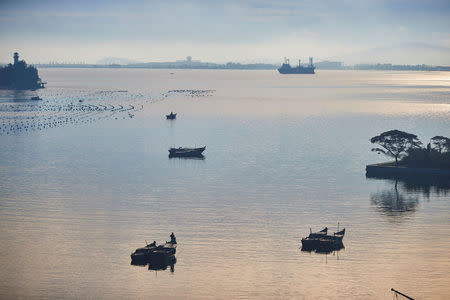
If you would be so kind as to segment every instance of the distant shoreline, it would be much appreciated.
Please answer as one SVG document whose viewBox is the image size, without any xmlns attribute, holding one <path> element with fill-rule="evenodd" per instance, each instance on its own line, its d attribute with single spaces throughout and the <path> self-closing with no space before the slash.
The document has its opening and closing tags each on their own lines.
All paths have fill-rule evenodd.
<svg viewBox="0 0 450 300">
<path fill-rule="evenodd" d="M 75 63 L 60 63 L 56 62 L 31 64 L 34 66 L 41 68 L 121 68 L 144 69 L 195 69 L 193 70 L 204 69 L 231 70 L 276 70 L 281 66 L 277 64 L 261 63 L 254 63 L 244 64 L 231 62 L 223 64 L 197 61 L 178 61 L 174 62 L 155 62 L 141 63 L 119 64 L 115 63 L 109 64 L 97 64 Z M 382 64 L 359 64 L 346 66 L 340 62 L 323 61 L 317 62 L 314 65 L 317 70 L 352 70 L 397 71 L 450 71 L 450 66 L 434 66 L 422 64 L 420 65 L 404 65 Z"/>
<path fill-rule="evenodd" d="M 184 70 L 272 70 L 276 71 L 279 66 L 270 67 L 256 66 L 255 67 L 243 65 L 239 67 L 221 67 L 217 66 L 205 67 L 188 67 L 166 66 L 157 67 L 155 66 L 150 67 L 144 66 L 116 65 L 112 65 L 68 64 L 53 65 L 41 64 L 35 64 L 34 66 L 41 68 L 76 68 L 99 69 L 161 69 Z M 394 69 L 372 68 L 357 68 L 353 67 L 333 68 L 316 68 L 316 70 L 337 70 L 346 71 L 350 70 L 357 71 L 417 71 L 428 72 L 432 71 L 443 72 L 450 72 L 450 67 L 445 66 L 427 67 L 423 68 L 417 67 L 411 66 L 413 67 L 398 68 Z"/>
</svg>

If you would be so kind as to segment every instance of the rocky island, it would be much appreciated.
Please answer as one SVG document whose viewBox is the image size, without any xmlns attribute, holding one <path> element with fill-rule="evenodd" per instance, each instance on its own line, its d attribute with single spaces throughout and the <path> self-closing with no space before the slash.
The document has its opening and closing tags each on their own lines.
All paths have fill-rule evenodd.
<svg viewBox="0 0 450 300">
<path fill-rule="evenodd" d="M 41 80 L 38 74 L 38 70 L 33 66 L 28 66 L 24 60 L 19 60 L 19 54 L 15 51 L 14 56 L 14 62 L 12 65 L 11 63 L 5 66 L 0 68 L 0 88 L 6 89 L 29 90 L 33 90 L 43 88 L 45 83 Z"/>
</svg>

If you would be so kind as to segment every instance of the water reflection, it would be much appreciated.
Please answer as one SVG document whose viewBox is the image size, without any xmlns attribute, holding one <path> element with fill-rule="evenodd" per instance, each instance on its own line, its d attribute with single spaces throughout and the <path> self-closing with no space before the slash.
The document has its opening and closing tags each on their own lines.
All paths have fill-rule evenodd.
<svg viewBox="0 0 450 300">
<path fill-rule="evenodd" d="M 168 155 L 169 159 L 173 159 L 188 160 L 204 160 L 205 158 L 206 157 L 202 154 L 201 154 L 197 156 L 188 156 L 184 157 L 172 156 L 170 154 Z"/>
<path fill-rule="evenodd" d="M 172 256 L 168 261 L 158 260 L 152 260 L 147 262 L 133 261 L 132 260 L 131 265 L 136 266 L 141 266 L 143 267 L 148 266 L 148 270 L 158 271 L 165 270 L 169 267 L 170 267 L 170 272 L 174 273 L 174 265 L 175 265 L 177 261 L 175 256 Z"/>
<path fill-rule="evenodd" d="M 148 265 L 148 269 L 151 270 L 157 271 L 160 270 L 166 270 L 170 265 L 170 272 L 174 273 L 174 266 L 176 263 L 176 259 L 177 258 L 173 257 L 169 264 L 164 263 L 160 262 L 150 262 Z"/>
<path fill-rule="evenodd" d="M 34 91 L 26 90 L 12 90 L 0 89 L 0 103 L 12 103 L 19 102 L 17 103 L 24 102 L 35 102 L 35 100 L 31 100 L 31 98 L 38 95 L 38 93 Z"/>
<path fill-rule="evenodd" d="M 13 90 L 11 96 L 13 102 L 28 101 L 30 100 L 31 96 L 30 97 L 31 92 L 23 90 Z"/>
<path fill-rule="evenodd" d="M 420 193 L 428 199 L 429 199 L 431 194 L 434 194 L 438 196 L 445 196 L 449 194 L 450 190 L 450 179 L 440 178 L 427 178 L 421 179 L 420 177 L 416 177 L 409 180 L 402 181 L 402 186 L 405 190 L 409 192 Z"/>
<path fill-rule="evenodd" d="M 418 197 L 410 196 L 405 196 L 399 192 L 398 187 L 398 181 L 395 181 L 394 188 L 375 193 L 371 195 L 371 203 L 377 207 L 381 211 L 385 214 L 392 216 L 402 215 L 409 212 L 414 212 L 419 202 Z"/>
<path fill-rule="evenodd" d="M 366 176 L 367 179 L 370 179 L 392 181 L 393 184 L 397 185 L 397 182 L 400 186 L 400 190 L 403 190 L 409 193 L 421 194 L 425 197 L 429 199 L 431 194 L 438 196 L 445 196 L 449 194 L 450 190 L 450 178 L 445 176 L 425 176 L 405 176 L 401 177 L 395 176 Z"/>
<path fill-rule="evenodd" d="M 379 179 L 392 182 L 392 187 L 383 191 L 375 193 L 370 196 L 372 205 L 376 206 L 380 211 L 387 215 L 393 216 L 406 215 L 415 211 L 419 203 L 419 197 L 421 194 L 424 198 L 429 199 L 431 194 L 442 196 L 449 194 L 450 188 L 450 179 L 445 177 L 416 176 L 400 177 L 371 177 L 367 176 L 367 178 L 375 179 Z"/>
<path fill-rule="evenodd" d="M 337 245 L 330 247 L 321 247 L 313 248 L 303 247 L 302 245 L 301 251 L 303 252 L 307 252 L 311 253 L 313 252 L 319 254 L 329 254 L 333 253 L 333 255 L 336 254 L 343 249 L 345 249 L 344 245 L 342 244 L 338 245 Z"/>
</svg>

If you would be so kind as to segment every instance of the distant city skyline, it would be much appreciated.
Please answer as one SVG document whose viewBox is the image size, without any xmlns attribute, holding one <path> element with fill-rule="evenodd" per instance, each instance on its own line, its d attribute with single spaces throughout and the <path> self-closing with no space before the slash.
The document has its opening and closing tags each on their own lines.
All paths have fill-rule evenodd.
<svg viewBox="0 0 450 300">
<path fill-rule="evenodd" d="M 28 63 L 38 67 L 51 68 L 132 68 L 169 69 L 237 69 L 260 70 L 274 70 L 281 66 L 279 63 L 260 63 L 262 62 L 251 63 L 229 62 L 225 63 L 207 62 L 193 59 L 190 55 L 183 60 L 175 60 L 163 62 L 140 62 L 123 58 L 111 57 L 104 58 L 94 63 L 87 63 L 83 61 L 77 62 L 64 62 L 52 61 L 48 62 Z M 409 71 L 413 70 L 420 71 L 450 71 L 450 66 L 446 65 L 412 64 L 373 63 L 371 64 L 346 64 L 340 61 L 333 61 L 324 60 L 320 61 L 314 61 L 313 64 L 317 69 L 340 70 L 380 70 Z M 307 66 L 310 62 L 301 61 L 302 66 Z M 291 66 L 297 66 L 300 62 L 293 62 Z M 14 61 L 18 58 L 14 52 Z M 289 58 L 286 62 L 290 63 Z M 1 62 L 0 64 L 8 64 Z"/>
<path fill-rule="evenodd" d="M 450 1 L 401 0 L 323 1 L 266 0 L 262 1 L 245 0 L 239 1 L 138 1 L 95 1 L 43 0 L 38 2 L 26 0 L 2 0 L 0 4 L 0 62 L 11 62 L 13 52 L 18 51 L 22 58 L 31 63 L 46 63 L 50 61 L 95 63 L 103 58 L 116 57 L 138 62 L 163 62 L 184 59 L 187 55 L 206 62 L 279 63 L 288 56 L 292 61 L 305 60 L 311 55 L 317 61 L 326 60 L 343 62 L 347 64 L 376 63 L 450 65 Z"/>
</svg>

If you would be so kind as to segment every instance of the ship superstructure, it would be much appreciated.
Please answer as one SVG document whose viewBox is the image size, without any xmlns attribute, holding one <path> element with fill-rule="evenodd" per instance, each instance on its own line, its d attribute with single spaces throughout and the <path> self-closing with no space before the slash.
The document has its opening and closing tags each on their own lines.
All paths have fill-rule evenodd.
<svg viewBox="0 0 450 300">
<path fill-rule="evenodd" d="M 284 74 L 315 74 L 315 67 L 313 64 L 313 58 L 309 56 L 309 63 L 306 67 L 301 65 L 301 61 L 299 59 L 299 63 L 297 67 L 291 67 L 289 60 L 285 58 L 284 62 L 280 68 L 278 68 L 279 73 Z"/>
</svg>

